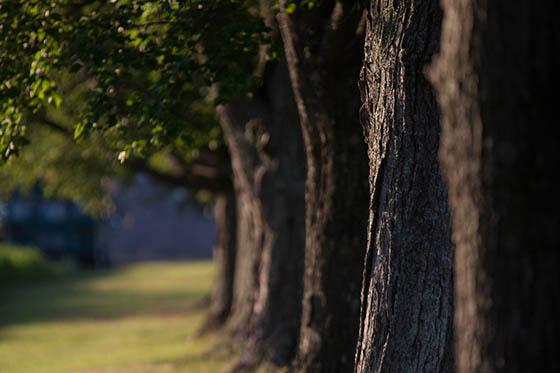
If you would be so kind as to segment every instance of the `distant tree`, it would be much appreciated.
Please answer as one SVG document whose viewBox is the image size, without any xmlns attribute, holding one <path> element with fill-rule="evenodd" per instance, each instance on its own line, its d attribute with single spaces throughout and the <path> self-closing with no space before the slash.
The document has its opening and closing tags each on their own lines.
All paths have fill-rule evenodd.
<svg viewBox="0 0 560 373">
<path fill-rule="evenodd" d="M 554 347 L 559 331 L 557 294 L 560 290 L 557 266 L 559 259 L 558 183 L 555 169 L 560 160 L 557 137 L 552 134 L 556 116 L 556 99 L 554 95 L 560 61 L 557 53 L 560 37 L 557 19 L 558 7 L 555 1 L 469 1 L 443 1 L 444 19 L 440 54 L 431 70 L 432 79 L 437 89 L 443 117 L 440 158 L 449 184 L 449 193 L 453 214 L 453 238 L 456 246 L 455 267 L 455 302 L 456 368 L 459 373 L 482 372 L 551 372 L 560 370 L 560 360 Z"/>
<path fill-rule="evenodd" d="M 234 286 L 236 267 L 237 243 L 237 212 L 235 195 L 233 189 L 230 192 L 217 194 L 214 199 L 214 222 L 218 228 L 216 231 L 216 242 L 214 248 L 214 263 L 216 270 L 215 280 L 212 292 L 211 301 L 208 314 L 200 329 L 201 334 L 205 333 L 211 330 L 215 330 L 223 326 L 230 316 L 234 298 Z"/>
<path fill-rule="evenodd" d="M 264 0 L 260 2 L 260 15 L 271 31 L 271 45 L 261 47 L 256 72 L 261 76 L 262 84 L 249 98 L 240 97 L 218 107 L 219 116 L 232 160 L 233 178 L 237 193 L 238 223 L 238 248 L 234 304 L 230 324 L 236 336 L 240 336 L 247 341 L 235 369 L 254 368 L 264 357 L 279 365 L 288 365 L 293 358 L 298 337 L 301 306 L 304 245 L 304 189 L 305 167 L 303 144 L 286 62 L 282 54 L 271 60 L 270 55 L 278 52 L 279 34 L 274 14 L 272 1 Z"/>
</svg>

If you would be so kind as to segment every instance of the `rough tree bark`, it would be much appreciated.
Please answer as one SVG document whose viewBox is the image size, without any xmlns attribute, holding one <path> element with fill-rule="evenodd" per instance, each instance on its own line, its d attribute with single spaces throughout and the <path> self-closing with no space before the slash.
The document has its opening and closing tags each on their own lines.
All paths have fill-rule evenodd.
<svg viewBox="0 0 560 373">
<path fill-rule="evenodd" d="M 359 98 L 357 86 L 363 43 L 362 22 L 363 9 L 355 2 L 321 1 L 312 9 L 298 8 L 292 15 L 280 10 L 278 19 L 303 133 L 307 160 L 306 199 L 306 237 L 303 308 L 298 350 L 294 364 L 297 371 L 314 372 L 351 372 L 359 321 L 359 299 L 364 252 L 367 215 L 367 155 L 359 119 Z"/>
<path fill-rule="evenodd" d="M 452 368 L 452 317 L 453 313 L 451 221 L 446 196 L 447 192 L 437 159 L 440 128 L 438 107 L 432 90 L 424 75 L 423 69 L 437 50 L 440 35 L 441 13 L 436 0 L 397 2 L 386 0 L 372 0 L 370 4 L 367 23 L 364 63 L 360 79 L 360 88 L 363 104 L 361 113 L 369 154 L 371 194 L 367 249 L 362 296 L 362 310 L 359 341 L 356 354 L 356 372 L 449 372 Z"/>
<path fill-rule="evenodd" d="M 289 363 L 294 351 L 300 319 L 304 244 L 304 169 L 302 140 L 285 61 L 266 62 L 263 75 L 264 85 L 251 100 L 240 100 L 218 108 L 224 133 L 230 150 L 238 205 L 238 257 L 236 271 L 235 295 L 232 320 L 237 333 L 247 341 L 237 369 L 256 366 L 263 357 L 281 366 Z"/>
<path fill-rule="evenodd" d="M 216 226 L 216 243 L 214 249 L 214 265 L 216 270 L 208 315 L 201 329 L 202 333 L 219 328 L 224 325 L 230 314 L 233 301 L 233 290 L 234 286 L 237 241 L 236 236 L 237 231 L 235 194 L 232 189 L 226 192 L 215 195 L 214 210 L 214 219 Z"/>
<path fill-rule="evenodd" d="M 560 359 L 554 347 L 558 336 L 558 303 L 554 300 L 560 290 L 558 274 L 559 250 L 558 186 L 554 169 L 560 162 L 557 139 L 549 133 L 551 121 L 557 114 L 554 96 L 560 63 L 557 52 L 560 36 L 557 20 L 558 9 L 556 1 L 509 1 L 443 0 L 445 18 L 442 34 L 441 53 L 430 72 L 437 89 L 443 116 L 442 144 L 440 158 L 448 180 L 454 227 L 453 238 L 456 246 L 455 273 L 455 302 L 456 363 L 458 373 L 485 372 L 551 372 L 560 370 Z"/>
</svg>

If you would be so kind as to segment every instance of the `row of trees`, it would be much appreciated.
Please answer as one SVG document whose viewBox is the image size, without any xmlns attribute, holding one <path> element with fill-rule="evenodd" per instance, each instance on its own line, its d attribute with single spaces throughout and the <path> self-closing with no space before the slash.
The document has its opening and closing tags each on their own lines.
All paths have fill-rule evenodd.
<svg viewBox="0 0 560 373">
<path fill-rule="evenodd" d="M 6 159 L 16 152 L 36 128 L 47 128 L 108 154 L 117 154 L 126 169 L 146 171 L 162 180 L 213 193 L 218 234 L 216 249 L 217 282 L 205 329 L 222 328 L 244 346 L 236 369 L 251 368 L 266 360 L 304 372 L 395 372 L 408 371 L 509 372 L 554 371 L 559 361 L 552 351 L 557 329 L 555 297 L 559 283 L 554 266 L 558 263 L 558 221 L 551 169 L 558 160 L 554 138 L 545 134 L 553 106 L 549 89 L 558 62 L 554 52 L 560 33 L 554 23 L 554 2 L 456 1 L 302 1 L 126 1 L 12 1 L 2 2 L 0 39 L 2 127 L 0 147 Z M 152 162 L 154 153 L 167 162 Z"/>
</svg>

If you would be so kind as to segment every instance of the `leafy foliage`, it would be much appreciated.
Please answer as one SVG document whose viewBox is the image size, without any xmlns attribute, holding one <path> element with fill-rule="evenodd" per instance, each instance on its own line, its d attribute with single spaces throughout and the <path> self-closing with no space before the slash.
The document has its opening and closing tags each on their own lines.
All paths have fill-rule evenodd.
<svg viewBox="0 0 560 373">
<path fill-rule="evenodd" d="M 298 7 L 301 8 L 305 8 L 310 9 L 314 8 L 317 4 L 317 0 L 289 0 L 285 2 L 284 8 L 287 13 L 290 14 L 294 13 Z"/>
<path fill-rule="evenodd" d="M 108 152 L 104 150 L 96 140 L 97 136 L 92 136 L 77 144 L 66 136 L 43 127 L 33 125 L 28 136 L 33 145 L 24 149 L 19 156 L 10 158 L 0 169 L 0 190 L 9 191 L 19 187 L 25 191 L 33 187 L 37 180 L 41 180 L 47 196 L 54 196 L 70 199 L 77 202 L 90 213 L 97 215 L 103 215 L 111 210 L 112 204 L 107 192 L 108 179 L 113 178 L 122 178 L 127 176 L 126 172 Z"/>
<path fill-rule="evenodd" d="M 0 4 L 0 63 L 2 67 L 0 75 L 0 151 L 5 159 L 17 152 L 18 148 L 25 143 L 25 126 L 22 125 L 25 110 L 36 111 L 44 105 L 60 105 L 60 98 L 56 93 L 56 84 L 49 75 L 52 70 L 60 65 L 61 47 L 61 36 L 64 30 L 60 16 L 56 14 L 50 14 L 53 3 L 34 1 L 5 1 Z"/>
<path fill-rule="evenodd" d="M 72 127 L 86 104 L 84 97 L 88 91 L 88 85 L 67 74 L 56 78 L 60 83 L 57 88 L 65 98 L 59 108 L 39 111 L 33 115 L 27 115 L 28 126 L 27 137 L 33 145 L 24 148 L 18 157 L 11 157 L 0 168 L 0 191 L 9 191 L 19 188 L 25 191 L 30 189 L 40 179 L 46 195 L 70 199 L 78 203 L 90 213 L 100 217 L 111 211 L 113 206 L 108 191 L 109 180 L 116 179 L 123 183 L 129 180 L 134 170 L 119 162 L 115 151 L 129 140 L 126 133 L 121 135 L 113 128 L 100 132 L 94 131 L 77 142 L 73 140 Z M 165 174 L 180 175 L 189 162 L 196 159 L 199 149 L 212 145 L 212 141 L 207 143 L 211 136 L 219 136 L 219 132 L 214 134 L 196 135 L 204 130 L 212 132 L 217 127 L 212 127 L 213 120 L 213 110 L 203 102 L 196 102 L 191 105 L 191 114 L 189 126 L 172 142 L 146 158 L 152 169 Z M 184 159 L 185 164 L 178 165 L 169 159 L 171 152 Z"/>
<path fill-rule="evenodd" d="M 15 153 L 26 143 L 30 115 L 46 109 L 60 108 L 64 95 L 59 88 L 69 76 L 88 88 L 83 96 L 84 104 L 76 114 L 72 128 L 76 139 L 81 139 L 93 130 L 113 131 L 111 147 L 119 149 L 121 160 L 132 155 L 143 155 L 148 151 L 176 143 L 177 139 L 187 148 L 216 141 L 219 134 L 214 121 L 198 117 L 211 103 L 247 93 L 257 80 L 251 73 L 257 50 L 269 38 L 267 30 L 249 2 L 238 0 L 183 0 L 153 1 L 139 0 L 83 1 L 79 3 L 68 0 L 6 0 L 0 4 L 0 106 L 0 153 L 5 160 Z M 211 87 L 219 82 L 219 94 Z"/>
</svg>

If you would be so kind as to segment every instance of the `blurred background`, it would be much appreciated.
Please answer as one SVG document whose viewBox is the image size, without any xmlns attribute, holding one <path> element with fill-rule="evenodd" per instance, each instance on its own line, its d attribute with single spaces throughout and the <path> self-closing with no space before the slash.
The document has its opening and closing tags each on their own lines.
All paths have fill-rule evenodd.
<svg viewBox="0 0 560 373">
<path fill-rule="evenodd" d="M 210 262 L 216 234 L 210 203 L 201 201 L 184 188 L 158 181 L 146 173 L 134 172 L 121 177 L 104 178 L 102 192 L 89 199 L 87 192 L 75 192 L 69 195 L 55 189 L 38 174 L 34 181 L 23 162 L 0 170 L 0 182 L 3 186 L 0 199 L 0 372 L 163 371 L 212 371 L 226 365 L 232 357 L 230 353 L 214 355 L 210 360 L 199 357 L 217 345 L 216 336 L 196 338 L 205 318 L 213 276 L 213 268 Z M 16 177 L 20 171 L 26 177 Z"/>
<path fill-rule="evenodd" d="M 107 190 L 112 206 L 111 212 L 102 217 L 89 213 L 77 203 L 67 199 L 45 196 L 42 185 L 38 181 L 30 190 L 22 191 L 19 187 L 7 194 L 0 208 L 2 216 L 2 239 L 8 244 L 33 246 L 39 249 L 44 256 L 50 259 L 70 259 L 84 267 L 94 267 L 122 264 L 145 260 L 177 260 L 211 258 L 215 232 L 210 209 L 189 196 L 185 189 L 168 187 L 144 174 L 135 174 L 131 183 L 124 185 L 115 180 L 108 182 Z"/>
<path fill-rule="evenodd" d="M 31 168 L 27 161 L 32 154 L 31 150 L 0 170 L 0 183 L 3 187 L 0 199 L 0 372 L 207 372 L 220 371 L 231 365 L 236 356 L 229 348 L 207 355 L 219 345 L 220 335 L 200 333 L 207 319 L 210 292 L 214 287 L 214 268 L 210 261 L 216 241 L 216 229 L 212 212 L 212 201 L 175 183 L 159 180 L 144 172 L 120 170 L 120 163 L 110 163 L 103 170 L 85 167 L 81 174 L 58 164 L 59 159 L 43 153 L 50 163 Z M 53 178 L 53 169 L 64 174 L 63 179 Z"/>
</svg>

